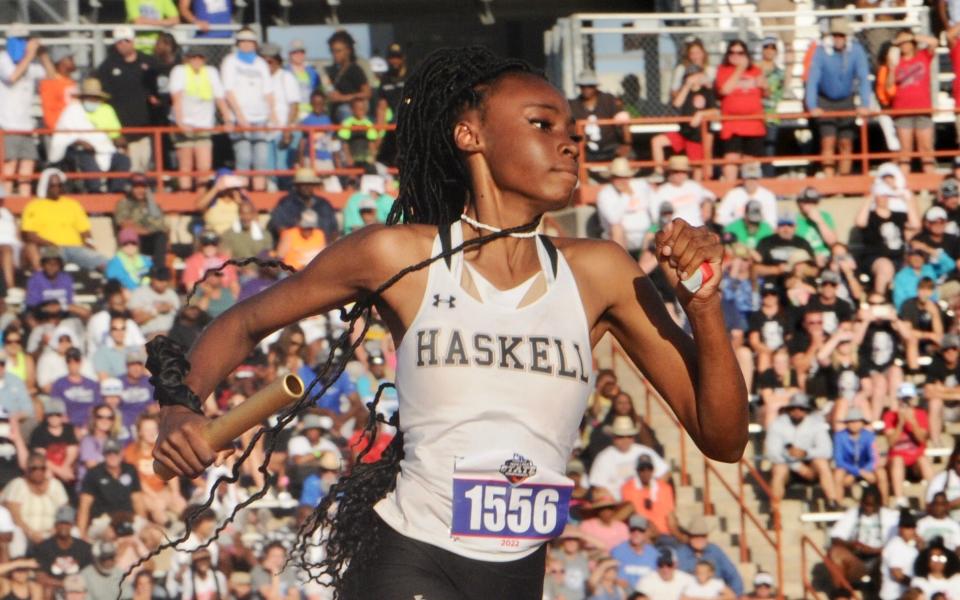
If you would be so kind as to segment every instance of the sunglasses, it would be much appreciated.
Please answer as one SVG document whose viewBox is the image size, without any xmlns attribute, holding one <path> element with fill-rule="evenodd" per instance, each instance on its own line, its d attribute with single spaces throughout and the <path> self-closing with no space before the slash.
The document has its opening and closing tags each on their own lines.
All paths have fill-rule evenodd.
<svg viewBox="0 0 960 600">
<path fill-rule="evenodd" d="M 113 420 L 115 415 L 111 414 L 98 414 L 97 413 L 96 418 L 102 420 Z"/>
<path fill-rule="evenodd" d="M 930 557 L 930 561 L 932 562 L 939 563 L 946 563 L 948 559 L 945 555 L 935 555 Z"/>
<path fill-rule="evenodd" d="M 42 471 L 46 470 L 46 466 L 44 465 L 30 465 L 32 466 L 28 466 L 28 471 Z"/>
<path fill-rule="evenodd" d="M 125 332 L 125 327 L 111 327 L 111 331 L 116 332 Z"/>
<path fill-rule="evenodd" d="M 7 338 L 4 343 L 11 344 L 19 344 L 22 342 L 22 338 Z"/>
<path fill-rule="evenodd" d="M 728 50 L 728 55 L 745 55 L 746 53 L 745 51 L 741 50 L 730 50 L 729 52 Z"/>
</svg>

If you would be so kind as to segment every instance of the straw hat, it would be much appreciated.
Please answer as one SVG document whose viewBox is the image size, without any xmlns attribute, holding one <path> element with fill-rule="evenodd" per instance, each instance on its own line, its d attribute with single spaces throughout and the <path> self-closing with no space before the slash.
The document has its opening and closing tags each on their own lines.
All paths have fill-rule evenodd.
<svg viewBox="0 0 960 600">
<path fill-rule="evenodd" d="M 636 170 L 631 167 L 627 158 L 623 157 L 617 157 L 612 161 L 609 170 L 610 177 L 625 178 L 631 178 L 635 176 Z"/>
<path fill-rule="evenodd" d="M 667 165 L 667 171 L 672 172 L 689 172 L 691 169 L 688 157 L 684 155 L 674 155 L 669 158 Z"/>
<path fill-rule="evenodd" d="M 614 437 L 629 437 L 637 435 L 639 432 L 631 416 L 619 416 L 615 417 L 611 425 L 604 428 L 604 432 Z"/>
<path fill-rule="evenodd" d="M 682 524 L 681 529 L 690 536 L 705 536 L 709 534 L 711 530 L 710 524 L 709 524 L 702 514 L 693 514 Z"/>
<path fill-rule="evenodd" d="M 592 501 L 584 509 L 588 511 L 596 511 L 607 508 L 619 509 L 628 503 L 616 500 L 608 490 L 604 488 L 595 488 L 592 494 Z"/>
<path fill-rule="evenodd" d="M 103 90 L 100 80 L 93 78 L 88 78 L 82 81 L 80 92 L 77 96 L 81 98 L 88 97 L 94 97 L 103 100 L 110 100 L 110 95 Z"/>
<path fill-rule="evenodd" d="M 309 167 L 301 167 L 296 169 L 294 176 L 294 184 L 319 184 L 323 181 L 318 177 L 313 169 Z"/>
</svg>

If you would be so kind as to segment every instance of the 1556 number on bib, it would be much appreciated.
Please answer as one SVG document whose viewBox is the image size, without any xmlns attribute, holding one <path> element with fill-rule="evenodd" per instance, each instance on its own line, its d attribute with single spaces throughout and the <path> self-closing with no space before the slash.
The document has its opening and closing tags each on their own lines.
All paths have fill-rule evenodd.
<svg viewBox="0 0 960 600">
<path fill-rule="evenodd" d="M 457 535 L 508 538 L 549 539 L 558 536 L 566 524 L 572 487 L 557 485 L 531 484 L 511 485 L 503 481 L 497 481 L 454 478 L 452 534 Z"/>
</svg>

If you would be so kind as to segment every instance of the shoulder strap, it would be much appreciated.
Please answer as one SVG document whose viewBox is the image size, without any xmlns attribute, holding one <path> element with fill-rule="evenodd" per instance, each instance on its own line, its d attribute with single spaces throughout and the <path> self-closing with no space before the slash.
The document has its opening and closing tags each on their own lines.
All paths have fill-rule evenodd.
<svg viewBox="0 0 960 600">
<path fill-rule="evenodd" d="M 557 277 L 558 269 L 558 251 L 550 238 L 540 233 L 539 238 L 544 248 L 550 259 L 553 276 L 555 278 Z"/>
<path fill-rule="evenodd" d="M 441 246 L 441 252 L 445 254 L 444 259 L 449 270 L 452 266 L 452 255 L 447 254 L 451 248 L 451 231 L 450 226 L 443 226 L 441 225 L 438 230 Z"/>
</svg>

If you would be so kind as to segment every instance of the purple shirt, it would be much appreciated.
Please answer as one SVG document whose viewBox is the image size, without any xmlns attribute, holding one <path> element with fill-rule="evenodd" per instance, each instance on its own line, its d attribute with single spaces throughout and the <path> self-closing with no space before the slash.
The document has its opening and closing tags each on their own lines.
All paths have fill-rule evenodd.
<svg viewBox="0 0 960 600">
<path fill-rule="evenodd" d="M 87 471 L 85 463 L 91 461 L 99 463 L 103 461 L 103 446 L 105 441 L 88 434 L 81 439 L 79 443 L 79 453 L 77 465 L 78 472 L 77 481 L 81 483 Z"/>
<path fill-rule="evenodd" d="M 130 380 L 128 374 L 120 378 L 123 383 L 124 387 L 123 393 L 121 398 L 120 411 L 124 426 L 132 428 L 135 424 L 137 417 L 147 408 L 154 398 L 154 388 L 149 382 L 149 377 L 145 375 L 138 380 L 134 381 Z"/>
<path fill-rule="evenodd" d="M 73 279 L 65 272 L 58 273 L 56 277 L 51 280 L 41 271 L 37 271 L 27 280 L 26 303 L 27 307 L 33 307 L 49 300 L 58 300 L 63 308 L 73 303 Z"/>
<path fill-rule="evenodd" d="M 54 382 L 51 388 L 51 397 L 61 399 L 66 405 L 68 423 L 69 422 L 75 426 L 86 427 L 89 420 L 92 407 L 101 401 L 98 383 L 92 380 L 82 376 L 79 382 L 71 382 L 68 376 L 64 376 Z"/>
<path fill-rule="evenodd" d="M 256 277 L 241 284 L 239 295 L 237 301 L 241 301 L 258 293 L 268 288 L 277 282 L 277 279 Z"/>
</svg>

